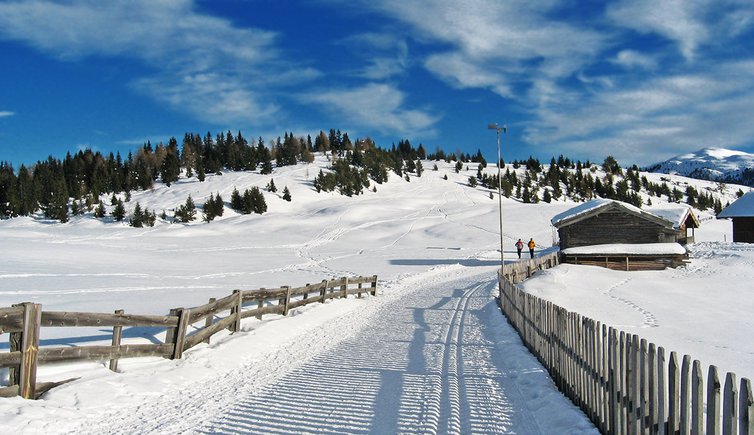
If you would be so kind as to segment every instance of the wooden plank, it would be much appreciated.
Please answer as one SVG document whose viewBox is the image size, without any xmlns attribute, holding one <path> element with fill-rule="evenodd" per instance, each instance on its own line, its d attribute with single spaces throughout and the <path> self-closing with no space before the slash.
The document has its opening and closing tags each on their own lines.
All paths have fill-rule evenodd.
<svg viewBox="0 0 754 435">
<path fill-rule="evenodd" d="M 259 299 L 258 302 L 258 307 L 256 311 L 256 316 L 258 320 L 262 320 L 264 305 L 265 307 L 265 300 L 263 299 Z M 259 291 L 264 291 L 265 289 L 263 288 Z M 244 317 L 244 313 L 242 313 L 242 317 Z M 248 314 L 248 316 L 254 315 L 252 314 Z"/>
<path fill-rule="evenodd" d="M 118 346 L 121 344 L 122 332 L 122 326 L 113 326 L 112 346 Z M 118 359 L 111 359 L 109 363 L 109 369 L 112 371 L 117 372 Z M 123 314 L 125 310 L 116 310 L 114 314 L 118 315 L 119 314 Z"/>
<path fill-rule="evenodd" d="M 721 384 L 716 366 L 712 365 L 708 369 L 707 384 L 707 402 L 706 425 L 706 435 L 720 435 L 720 420 L 719 420 L 721 408 Z"/>
<path fill-rule="evenodd" d="M 290 301 L 290 293 L 291 287 L 289 286 L 285 286 L 283 287 L 287 290 L 285 296 L 281 301 L 284 307 L 283 308 L 283 316 L 287 316 L 290 308 L 289 309 Z"/>
<path fill-rule="evenodd" d="M 126 314 L 94 313 L 78 312 L 65 312 L 43 311 L 41 319 L 41 327 L 97 327 L 101 326 L 108 327 L 118 326 L 125 327 L 173 327 L 177 325 L 178 318 L 175 316 L 157 316 Z"/>
<path fill-rule="evenodd" d="M 370 286 L 371 290 L 370 292 L 372 296 L 376 296 L 377 288 L 377 282 L 378 278 L 377 275 L 373 275 L 372 278 L 372 280 Z"/>
<path fill-rule="evenodd" d="M 325 303 L 327 294 L 327 291 L 329 284 L 328 280 L 323 280 L 321 284 L 322 286 L 321 290 L 320 291 L 320 301 L 321 303 Z"/>
<path fill-rule="evenodd" d="M 172 344 L 167 343 L 165 344 L 130 344 L 115 346 L 93 346 L 71 347 L 54 347 L 48 348 L 44 347 L 39 350 L 39 361 L 46 363 L 61 361 L 78 360 L 91 360 L 100 361 L 125 358 L 153 356 L 169 357 L 173 356 L 174 350 Z"/>
<path fill-rule="evenodd" d="M 674 434 L 680 430 L 681 411 L 680 402 L 681 401 L 680 394 L 681 385 L 680 376 L 681 369 L 680 369 L 678 361 L 677 353 L 673 351 L 670 355 L 668 366 L 668 411 L 667 434 Z"/>
<path fill-rule="evenodd" d="M 682 361 L 680 377 L 680 384 L 681 392 L 679 406 L 680 404 L 680 424 L 679 426 L 681 434 L 690 434 L 690 416 L 691 378 L 691 360 L 689 355 L 684 355 Z"/>
<path fill-rule="evenodd" d="M 723 395 L 722 428 L 723 435 L 737 435 L 738 431 L 738 391 L 736 375 L 729 372 L 726 376 Z"/>
<path fill-rule="evenodd" d="M 244 318 L 255 316 L 258 318 L 265 314 L 282 314 L 282 309 L 285 307 L 278 305 L 271 305 L 249 310 L 245 310 L 241 313 L 241 317 Z"/>
<path fill-rule="evenodd" d="M 203 319 L 213 316 L 222 311 L 230 310 L 237 302 L 237 296 L 233 293 L 220 299 L 211 298 L 207 304 L 200 306 L 191 308 L 191 317 L 189 320 L 189 324 L 195 323 Z"/>
<path fill-rule="evenodd" d="M 174 311 L 179 319 L 177 328 L 175 330 L 174 343 L 173 341 L 174 349 L 172 359 L 181 359 L 188 326 L 188 320 L 190 316 L 190 309 L 179 308 Z"/>
<path fill-rule="evenodd" d="M 7 307 L 0 308 L 0 334 L 6 333 L 21 332 L 23 328 L 23 314 L 24 310 L 23 307 L 17 306 Z"/>
<path fill-rule="evenodd" d="M 704 413 L 704 381 L 700 362 L 697 359 L 693 361 L 691 376 L 692 387 L 691 404 L 691 435 L 699 435 L 703 434 L 704 427 L 703 423 Z"/>
<path fill-rule="evenodd" d="M 40 323 L 42 311 L 40 304 L 28 303 L 23 303 L 24 312 L 23 317 L 23 330 L 21 334 L 21 361 L 18 378 L 19 394 L 22 398 L 29 399 L 34 398 L 35 394 L 39 344 Z"/>
<path fill-rule="evenodd" d="M 647 340 L 642 338 L 640 341 L 639 370 L 639 402 L 637 405 L 639 421 L 639 432 L 643 434 L 648 434 L 648 418 L 649 414 L 648 405 L 648 392 L 649 388 L 648 375 L 648 345 Z"/>
<path fill-rule="evenodd" d="M 283 287 L 275 289 L 270 289 L 248 290 L 242 291 L 243 299 L 244 302 L 252 301 L 267 300 L 274 300 L 279 299 L 285 296 L 287 290 Z"/>
<path fill-rule="evenodd" d="M 640 413 L 641 409 L 640 405 L 641 397 L 641 359 L 640 340 L 637 334 L 632 334 L 630 365 L 630 389 L 631 393 L 630 398 L 630 430 L 631 434 L 638 435 L 641 431 L 641 417 Z"/>
<path fill-rule="evenodd" d="M 348 288 L 349 282 L 348 277 L 342 277 L 341 280 L 341 288 L 342 298 L 347 298 L 348 294 Z"/>
<path fill-rule="evenodd" d="M 183 352 L 195 346 L 204 341 L 208 341 L 211 336 L 227 328 L 235 322 L 235 318 L 231 316 L 228 316 L 216 322 L 211 325 L 200 330 L 193 334 L 186 337 L 183 346 Z"/>
<path fill-rule="evenodd" d="M 204 329 L 209 328 L 213 323 L 215 312 L 216 311 L 212 311 L 212 313 L 206 316 L 205 320 L 205 324 Z M 209 305 L 213 304 L 217 300 L 214 298 L 210 298 L 208 304 Z M 204 341 L 206 344 L 210 344 L 210 335 L 209 337 L 208 335 Z M 190 318 L 189 320 L 189 324 L 193 323 Z M 194 313 L 192 309 L 192 317 L 194 317 Z"/>
<path fill-rule="evenodd" d="M 657 415 L 656 421 L 657 423 L 657 435 L 666 435 L 666 408 L 668 400 L 668 397 L 666 393 L 666 375 L 665 368 L 666 366 L 665 351 L 663 347 L 657 347 L 657 404 L 655 408 Z"/>
<path fill-rule="evenodd" d="M 10 352 L 0 352 L 0 368 L 4 368 L 8 367 L 19 366 L 21 363 L 21 351 L 12 351 Z"/>
<path fill-rule="evenodd" d="M 619 404 L 620 400 L 619 379 L 619 358 L 617 331 L 611 327 L 608 330 L 608 360 L 609 398 L 609 433 L 616 434 L 620 433 Z"/>
<path fill-rule="evenodd" d="M 318 303 L 320 302 L 319 298 L 308 298 L 306 299 L 302 299 L 294 301 L 291 301 L 289 305 L 289 309 L 293 309 L 314 303 Z"/>
<path fill-rule="evenodd" d="M 232 305 L 230 313 L 230 317 L 231 317 L 235 320 L 229 324 L 228 327 L 231 332 L 236 332 L 240 330 L 240 324 L 242 317 L 243 293 L 241 290 L 234 290 L 233 295 L 235 299 Z"/>
<path fill-rule="evenodd" d="M 746 378 L 742 378 L 740 383 L 739 396 L 739 431 L 740 435 L 754 435 L 754 392 L 752 388 L 750 380 Z"/>
<path fill-rule="evenodd" d="M 647 425 L 648 428 L 647 433 L 653 434 L 657 433 L 658 422 L 657 403 L 658 405 L 657 392 L 658 388 L 657 377 L 657 351 L 655 343 L 650 343 L 648 349 L 648 374 L 647 383 L 648 387 L 647 396 Z"/>
</svg>

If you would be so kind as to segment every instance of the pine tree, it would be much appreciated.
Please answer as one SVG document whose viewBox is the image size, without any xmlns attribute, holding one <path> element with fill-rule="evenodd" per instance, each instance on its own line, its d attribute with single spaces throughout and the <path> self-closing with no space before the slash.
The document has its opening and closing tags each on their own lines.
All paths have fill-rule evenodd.
<svg viewBox="0 0 754 435">
<path fill-rule="evenodd" d="M 421 160 L 417 160 L 416 163 L 416 173 L 417 177 L 421 177 L 422 174 L 424 170 L 423 167 Z"/>
<path fill-rule="evenodd" d="M 470 176 L 468 179 L 468 183 L 470 187 L 475 188 L 477 185 L 477 178 L 473 176 Z"/>
<path fill-rule="evenodd" d="M 133 214 L 129 224 L 133 227 L 141 228 L 144 224 L 144 216 L 142 212 L 142 209 L 139 203 L 137 202 L 134 208 Z"/>
<path fill-rule="evenodd" d="M 94 215 L 97 218 L 103 218 L 106 214 L 106 212 L 105 207 L 103 202 L 100 202 L 95 210 Z"/>
<path fill-rule="evenodd" d="M 125 217 L 126 213 L 124 205 L 122 200 L 118 199 L 116 202 L 115 207 L 112 212 L 112 214 L 113 218 L 117 221 L 122 221 Z"/>
<path fill-rule="evenodd" d="M 266 187 L 269 192 L 273 193 L 277 192 L 277 189 L 274 182 L 274 179 L 271 179 L 269 183 L 268 183 Z"/>
<path fill-rule="evenodd" d="M 283 196 L 281 197 L 285 200 L 290 202 L 292 200 L 290 192 L 287 186 L 285 186 L 283 192 Z"/>
<path fill-rule="evenodd" d="M 190 194 L 186 201 L 183 205 L 178 207 L 175 212 L 175 217 L 178 222 L 187 223 L 192 221 L 195 219 L 196 211 L 195 204 Z"/>
<path fill-rule="evenodd" d="M 231 207 L 235 210 L 239 212 L 242 212 L 244 208 L 244 202 L 242 197 L 237 189 L 238 188 L 234 188 L 231 198 Z"/>
</svg>

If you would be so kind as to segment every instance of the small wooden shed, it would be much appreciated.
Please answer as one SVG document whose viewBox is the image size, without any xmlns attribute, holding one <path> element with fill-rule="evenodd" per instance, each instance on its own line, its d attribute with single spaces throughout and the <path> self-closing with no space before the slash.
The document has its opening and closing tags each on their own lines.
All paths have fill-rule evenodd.
<svg viewBox="0 0 754 435">
<path fill-rule="evenodd" d="M 675 228 L 673 222 L 643 210 L 630 204 L 619 201 L 606 199 L 595 199 L 579 205 L 552 218 L 551 223 L 558 231 L 560 242 L 560 249 L 564 250 L 573 247 L 606 244 L 617 244 L 666 243 L 678 241 L 679 229 Z"/>
<path fill-rule="evenodd" d="M 684 264 L 687 258 L 686 250 L 678 244 L 681 234 L 681 224 L 688 224 L 679 217 L 673 221 L 620 201 L 605 199 L 596 199 L 579 205 L 556 216 L 550 222 L 558 230 L 562 262 L 580 264 L 588 264 L 623 270 L 644 270 L 674 267 Z M 676 214 L 688 219 L 688 215 L 677 210 Z M 698 226 L 698 221 L 693 216 L 691 224 Z"/>
<path fill-rule="evenodd" d="M 717 216 L 718 219 L 728 218 L 732 219 L 733 231 L 733 241 L 737 242 L 754 243 L 754 191 L 747 193 L 721 211 Z"/>
<path fill-rule="evenodd" d="M 645 210 L 655 215 L 663 218 L 673 223 L 673 228 L 678 230 L 676 241 L 683 245 L 695 242 L 695 229 L 700 227 L 700 223 L 692 208 L 685 204 L 681 204 L 671 203 L 647 207 Z"/>
</svg>

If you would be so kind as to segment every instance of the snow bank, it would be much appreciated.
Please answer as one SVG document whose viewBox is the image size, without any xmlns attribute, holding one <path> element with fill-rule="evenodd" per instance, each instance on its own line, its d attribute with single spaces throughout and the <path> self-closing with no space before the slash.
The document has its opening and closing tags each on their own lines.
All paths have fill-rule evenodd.
<svg viewBox="0 0 754 435">
<path fill-rule="evenodd" d="M 686 249 L 678 243 L 647 243 L 645 244 L 605 244 L 584 246 L 568 248 L 562 251 L 565 255 L 616 255 L 620 254 L 631 255 L 682 255 L 687 253 Z"/>
</svg>

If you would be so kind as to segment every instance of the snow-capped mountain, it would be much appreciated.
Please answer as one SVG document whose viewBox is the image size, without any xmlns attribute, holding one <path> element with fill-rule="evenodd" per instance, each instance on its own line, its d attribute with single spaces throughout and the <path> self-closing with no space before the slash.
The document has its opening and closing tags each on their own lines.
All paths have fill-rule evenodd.
<svg viewBox="0 0 754 435">
<path fill-rule="evenodd" d="M 679 155 L 667 160 L 648 167 L 646 171 L 681 175 L 699 179 L 732 182 L 750 185 L 754 185 L 754 154 L 722 148 L 705 148 L 696 152 Z"/>
</svg>

